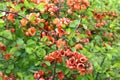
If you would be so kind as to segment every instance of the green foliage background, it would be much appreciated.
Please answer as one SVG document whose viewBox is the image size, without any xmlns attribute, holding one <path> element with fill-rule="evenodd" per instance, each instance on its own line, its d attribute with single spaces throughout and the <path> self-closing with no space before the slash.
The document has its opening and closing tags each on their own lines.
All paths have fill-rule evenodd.
<svg viewBox="0 0 120 80">
<path fill-rule="evenodd" d="M 43 38 L 43 42 L 39 41 L 39 37 L 40 31 L 39 32 L 38 30 L 36 35 L 32 37 L 26 37 L 22 32 L 23 28 L 17 28 L 21 25 L 19 21 L 23 18 L 19 16 L 15 18 L 15 23 L 12 23 L 8 21 L 4 21 L 1 17 L 0 20 L 0 42 L 4 43 L 7 47 L 7 52 L 3 54 L 5 54 L 9 53 L 17 57 L 17 58 L 12 57 L 10 60 L 6 61 L 4 58 L 2 53 L 0 53 L 0 71 L 8 75 L 10 75 L 10 73 L 14 73 L 18 76 L 18 80 L 34 80 L 33 75 L 34 72 L 41 69 L 45 71 L 50 70 L 54 67 L 49 62 L 44 60 L 44 56 L 56 50 L 56 45 L 48 46 L 43 43 L 47 40 Z M 76 80 L 96 80 L 96 76 L 98 76 L 97 80 L 106 80 L 110 78 L 113 80 L 119 80 L 120 78 L 120 16 L 117 16 L 119 17 L 113 20 L 108 20 L 109 23 L 104 26 L 103 28 L 99 28 L 98 30 L 99 32 L 95 34 L 92 35 L 91 40 L 89 43 L 85 44 L 83 49 L 77 51 L 88 57 L 89 61 L 93 64 L 93 72 L 91 75 L 87 75 L 83 76 L 78 75 Z M 85 19 L 81 20 L 79 24 L 79 22 L 78 18 L 81 17 L 78 13 L 79 12 L 76 12 L 76 16 L 69 16 L 70 19 L 75 18 L 75 19 L 65 30 L 68 32 L 72 31 L 72 35 L 65 37 L 62 37 L 67 40 L 70 46 L 72 51 L 76 51 L 77 50 L 73 47 L 76 43 L 74 42 L 80 39 L 78 38 L 85 38 L 86 36 L 84 33 L 84 29 L 95 30 L 94 26 L 96 22 L 93 18 L 92 10 L 93 12 L 96 7 L 97 12 L 98 11 L 106 11 L 106 12 L 110 11 L 114 11 L 120 15 L 120 0 L 90 0 L 91 4 L 87 11 L 81 11 L 80 13 L 85 15 L 89 18 L 87 20 Z M 25 0 L 24 4 L 20 4 L 15 7 L 14 5 L 8 2 L 4 1 L 0 1 L 0 10 L 7 10 L 6 6 L 9 5 L 19 11 L 22 6 L 26 6 L 24 11 L 20 11 L 19 14 L 25 17 L 26 15 L 30 13 L 28 8 L 35 8 L 39 10 L 39 11 L 43 11 L 43 5 L 45 4 L 41 4 L 37 6 L 35 6 L 35 4 L 28 2 L 30 1 Z M 69 77 L 71 76 L 69 75 L 73 73 L 68 69 L 66 69 L 64 64 L 60 65 L 58 63 L 57 68 L 58 71 L 60 69 L 65 71 L 63 73 Z M 116 36 L 118 36 L 113 39 L 108 37 L 106 39 L 102 34 L 103 31 L 112 33 Z M 79 36 L 75 36 L 75 34 L 76 26 L 80 24 L 83 24 L 83 29 L 80 29 L 81 34 Z M 5 25 L 9 28 L 10 28 L 14 27 L 16 30 L 15 34 L 11 33 L 10 31 L 5 29 Z M 48 20 L 49 22 L 50 20 L 48 14 L 42 14 L 43 18 Z M 44 62 L 48 65 L 47 69 L 41 67 L 43 62 Z M 0 12 L 0 17 L 4 16 L 6 12 Z M 60 17 L 66 17 L 65 13 L 63 11 Z M 102 46 L 102 40 L 104 40 L 106 46 Z M 109 41 L 113 44 L 110 47 L 107 43 Z M 62 11 L 66 10 L 68 9 L 64 8 L 60 10 Z M 19 45 L 16 49 L 15 45 L 17 44 Z M 42 25 L 44 24 L 39 24 Z"/>
</svg>

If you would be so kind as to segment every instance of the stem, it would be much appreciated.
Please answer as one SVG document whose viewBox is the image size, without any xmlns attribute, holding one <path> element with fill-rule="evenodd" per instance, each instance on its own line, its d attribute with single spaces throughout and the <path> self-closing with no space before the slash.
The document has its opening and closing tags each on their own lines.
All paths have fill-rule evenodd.
<svg viewBox="0 0 120 80">
<path fill-rule="evenodd" d="M 53 79 L 52 80 L 56 79 L 55 78 L 56 72 L 56 68 L 57 60 L 54 61 L 54 66 L 53 75 Z"/>
<path fill-rule="evenodd" d="M 100 66 L 101 68 L 104 63 L 105 59 L 105 58 L 105 56 L 101 62 Z M 99 72 L 98 73 L 97 71 L 95 80 L 98 80 Z"/>
<path fill-rule="evenodd" d="M 10 41 L 12 40 L 0 35 L 0 37 L 6 40 Z"/>
<path fill-rule="evenodd" d="M 21 15 L 16 12 L 13 12 L 4 10 L 0 10 L 0 12 L 2 12 L 11 13 L 19 16 L 28 20 L 29 21 L 27 18 Z"/>
<path fill-rule="evenodd" d="M 57 58 L 54 63 L 54 68 L 53 75 L 53 79 L 52 80 L 56 79 L 55 78 L 56 72 L 56 70 Z M 61 5 L 61 1 L 59 0 L 58 7 L 57 15 L 59 19 L 60 9 Z M 56 37 L 56 42 L 58 39 L 58 37 Z M 56 48 L 58 51 L 57 45 Z"/>
</svg>

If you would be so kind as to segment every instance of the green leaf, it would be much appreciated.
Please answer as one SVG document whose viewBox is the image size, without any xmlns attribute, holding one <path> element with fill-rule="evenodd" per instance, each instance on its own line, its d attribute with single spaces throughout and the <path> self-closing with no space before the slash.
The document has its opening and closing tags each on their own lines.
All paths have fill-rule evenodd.
<svg viewBox="0 0 120 80">
<path fill-rule="evenodd" d="M 86 29 L 87 29 L 87 25 L 85 24 L 83 24 L 83 28 Z"/>
<path fill-rule="evenodd" d="M 21 52 L 17 51 L 13 54 L 16 56 L 20 56 L 21 54 Z"/>
<path fill-rule="evenodd" d="M 42 62 L 38 61 L 35 63 L 35 66 L 41 65 L 39 64 Z"/>
<path fill-rule="evenodd" d="M 33 52 L 32 53 L 32 48 L 25 48 L 25 49 L 28 54 L 32 54 Z"/>
<path fill-rule="evenodd" d="M 9 38 L 7 39 L 12 39 L 12 35 L 10 31 L 9 30 L 5 30 L 1 32 L 0 31 L 0 35 L 4 35 L 2 36 Z"/>
<path fill-rule="evenodd" d="M 16 51 L 17 49 L 18 48 L 14 47 L 12 49 L 11 47 L 10 53 L 12 53 Z"/>
<path fill-rule="evenodd" d="M 6 4 L 11 7 L 14 8 L 15 7 L 13 3 L 11 2 L 7 2 Z"/>
<path fill-rule="evenodd" d="M 2 80 L 2 77 L 0 75 L 0 80 Z"/>
<path fill-rule="evenodd" d="M 21 72 L 19 72 L 17 73 L 18 77 L 23 78 L 23 76 Z"/>
<path fill-rule="evenodd" d="M 3 19 L 0 19 L 0 24 L 4 24 L 5 23 Z"/>
<path fill-rule="evenodd" d="M 43 19 L 47 19 L 48 18 L 48 14 L 42 14 Z"/>
<path fill-rule="evenodd" d="M 49 61 L 45 61 L 43 62 L 47 64 L 47 66 L 51 66 L 51 63 Z"/>
<path fill-rule="evenodd" d="M 35 17 L 36 16 L 31 16 L 30 19 L 30 21 L 34 21 Z"/>
<path fill-rule="evenodd" d="M 112 68 L 116 68 L 120 67 L 120 62 L 115 63 L 112 67 Z"/>
<path fill-rule="evenodd" d="M 0 18 L 1 17 L 5 15 L 5 12 L 1 12 L 0 14 Z"/>
<path fill-rule="evenodd" d="M 78 27 L 79 23 L 80 24 L 79 20 L 75 20 L 69 24 L 69 27 L 72 28 Z"/>
<path fill-rule="evenodd" d="M 8 69 L 12 70 L 13 68 L 14 70 L 14 64 L 10 64 L 8 67 Z"/>
<path fill-rule="evenodd" d="M 30 6 L 28 1 L 26 0 L 24 2 L 25 7 L 29 7 Z"/>
<path fill-rule="evenodd" d="M 69 35 L 71 33 L 71 29 L 69 28 L 67 28 L 66 31 Z"/>
<path fill-rule="evenodd" d="M 40 10 L 42 12 L 44 12 L 44 9 L 45 3 L 41 3 L 35 7 Z"/>
<path fill-rule="evenodd" d="M 42 57 L 44 57 L 46 55 L 46 51 L 44 49 L 40 48 L 36 51 L 37 56 Z"/>
<path fill-rule="evenodd" d="M 32 47 L 36 45 L 36 42 L 31 39 L 30 38 L 27 42 L 27 47 Z"/>
<path fill-rule="evenodd" d="M 8 69 L 7 68 L 6 73 L 11 73 L 11 71 L 12 70 Z"/>
<path fill-rule="evenodd" d="M 24 43 L 23 39 L 19 38 L 17 41 L 17 44 L 21 46 L 25 45 L 24 44 Z"/>
</svg>

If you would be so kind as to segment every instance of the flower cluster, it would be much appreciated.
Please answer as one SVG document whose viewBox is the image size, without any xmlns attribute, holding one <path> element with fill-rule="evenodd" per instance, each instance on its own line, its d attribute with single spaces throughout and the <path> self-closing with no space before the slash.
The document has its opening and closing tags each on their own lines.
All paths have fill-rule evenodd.
<svg viewBox="0 0 120 80">
<path fill-rule="evenodd" d="M 70 68 L 70 70 L 78 70 L 80 74 L 80 75 L 91 74 L 92 72 L 92 64 L 89 62 L 88 61 L 87 57 L 77 52 L 74 52 L 70 51 L 70 49 L 65 50 L 67 51 L 61 50 L 53 52 L 46 56 L 45 55 L 45 60 L 47 60 L 51 62 L 54 62 L 56 60 L 61 63 L 62 63 L 62 59 L 63 57 L 67 57 L 66 63 L 66 67 Z"/>
<path fill-rule="evenodd" d="M 57 25 L 58 26 L 66 25 L 66 26 L 71 22 L 70 19 L 66 18 L 62 18 L 60 19 L 56 18 L 53 20 L 53 24 Z"/>
<path fill-rule="evenodd" d="M 10 77 L 6 75 L 1 72 L 0 73 L 0 77 L 2 77 L 2 80 L 16 80 L 16 78 L 15 74 L 11 73 L 10 76 Z"/>
<path fill-rule="evenodd" d="M 63 2 L 63 0 L 50 0 L 54 3 L 57 4 Z"/>
<path fill-rule="evenodd" d="M 104 22 L 100 22 L 96 23 L 95 27 L 98 28 L 99 28 L 105 25 L 106 23 L 106 21 L 102 21 Z"/>
<path fill-rule="evenodd" d="M 53 71 L 49 70 L 46 72 L 42 71 L 44 70 L 38 70 L 40 71 L 36 71 L 34 74 L 34 78 L 38 80 L 53 80 L 53 76 L 50 75 L 53 73 L 51 72 Z M 57 72 L 56 71 L 57 77 L 60 79 L 58 80 L 63 80 L 65 77 L 64 73 L 60 70 Z M 50 76 L 48 76 L 49 74 Z M 46 77 L 46 75 L 47 75 L 47 76 Z"/>
<path fill-rule="evenodd" d="M 36 4 L 40 4 L 41 2 L 48 3 L 50 1 L 48 0 L 32 0 L 30 1 Z"/>
<path fill-rule="evenodd" d="M 15 19 L 14 19 L 15 18 L 15 14 L 13 14 L 16 11 L 12 8 L 10 10 L 11 13 L 10 13 L 7 15 L 7 19 L 12 22 L 15 22 Z M 12 12 L 13 12 L 13 13 Z"/>
<path fill-rule="evenodd" d="M 55 24 L 57 26 L 56 33 L 58 33 L 60 37 L 63 35 L 68 34 L 64 31 L 63 27 L 66 26 L 72 22 L 67 18 L 62 18 L 60 19 L 56 18 L 53 20 L 53 24 Z"/>
<path fill-rule="evenodd" d="M 77 52 L 76 52 L 72 54 L 75 54 L 73 55 L 68 59 L 66 61 L 66 66 L 72 70 L 78 70 L 80 74 L 80 75 L 91 74 L 92 72 L 92 66 L 90 62 L 89 63 L 87 58 L 85 58 L 87 57 Z"/>
<path fill-rule="evenodd" d="M 34 78 L 37 79 L 42 80 L 46 80 L 42 77 L 44 77 L 44 71 L 40 70 L 41 71 L 36 71 L 34 74 Z"/>
<path fill-rule="evenodd" d="M 66 48 L 66 43 L 67 45 L 66 41 L 65 41 L 61 39 L 60 39 L 56 41 L 56 46 L 60 49 L 64 48 L 62 47 Z"/>
<path fill-rule="evenodd" d="M 82 10 L 80 9 L 85 10 L 87 9 L 87 8 L 90 4 L 91 3 L 87 0 L 67 0 L 67 5 L 74 10 Z"/>
<path fill-rule="evenodd" d="M 30 23 L 34 25 L 38 24 L 42 22 L 46 22 L 44 20 L 39 18 L 39 15 L 41 14 L 37 13 L 31 13 L 28 15 L 26 15 L 26 18 L 24 18 L 20 21 L 22 26 L 25 27 L 26 27 L 26 26 L 28 22 L 29 20 L 30 22 Z M 32 19 L 34 20 L 31 20 Z"/>
<path fill-rule="evenodd" d="M 54 62 L 56 60 L 60 63 L 62 63 L 62 56 L 60 52 L 59 51 L 55 51 L 53 52 L 48 55 L 44 57 L 44 59 L 50 61 L 50 62 Z"/>
<path fill-rule="evenodd" d="M 40 35 L 41 40 L 40 38 L 41 42 L 43 39 L 43 38 L 47 38 L 47 40 L 45 42 L 48 46 L 55 43 L 55 41 L 54 37 L 51 37 L 54 35 L 54 31 L 52 35 L 52 32 L 50 36 L 49 35 L 48 36 L 46 32 L 42 32 Z M 43 40 L 43 42 L 44 42 L 44 41 Z"/>
<path fill-rule="evenodd" d="M 52 4 L 46 4 L 44 7 L 45 11 L 50 12 L 51 16 L 52 14 L 53 16 L 56 11 L 57 13 L 58 7 L 51 3 Z"/>
<path fill-rule="evenodd" d="M 107 16 L 109 19 L 113 19 L 118 17 L 118 14 L 114 12 L 101 12 L 101 13 L 100 12 L 95 12 L 95 11 L 93 11 L 93 16 L 94 18 L 97 22 L 95 26 L 96 28 L 99 28 L 105 25 L 107 22 L 106 20 L 104 20 Z M 104 21 L 103 20 L 104 20 Z"/>
<path fill-rule="evenodd" d="M 118 14 L 114 12 L 105 12 L 99 13 L 101 12 L 95 12 L 94 10 L 93 15 L 95 20 L 99 21 L 106 17 L 107 16 L 111 17 L 109 18 L 114 18 L 118 17 Z"/>
</svg>

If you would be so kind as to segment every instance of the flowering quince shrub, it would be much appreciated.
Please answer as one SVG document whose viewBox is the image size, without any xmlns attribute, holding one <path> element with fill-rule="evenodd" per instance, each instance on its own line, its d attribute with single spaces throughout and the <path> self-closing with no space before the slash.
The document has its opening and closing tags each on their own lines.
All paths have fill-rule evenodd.
<svg viewBox="0 0 120 80">
<path fill-rule="evenodd" d="M 119 80 L 120 78 L 120 32 L 120 1 L 118 0 L 0 0 L 0 80 Z"/>
</svg>

